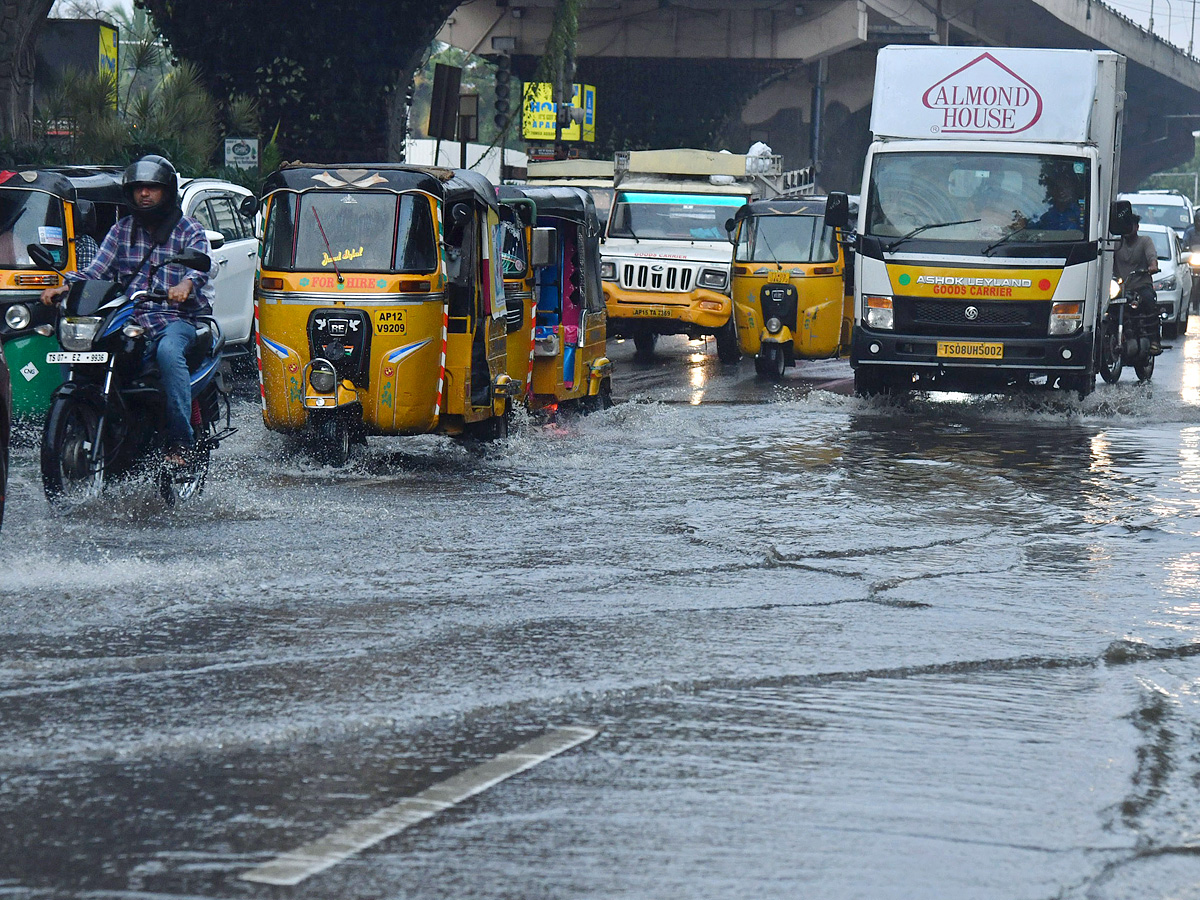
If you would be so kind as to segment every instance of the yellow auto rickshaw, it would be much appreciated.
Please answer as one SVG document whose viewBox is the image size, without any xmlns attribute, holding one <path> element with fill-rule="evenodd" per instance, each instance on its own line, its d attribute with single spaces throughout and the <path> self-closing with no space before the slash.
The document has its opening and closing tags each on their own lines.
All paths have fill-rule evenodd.
<svg viewBox="0 0 1200 900">
<path fill-rule="evenodd" d="M 732 294 L 737 331 L 742 352 L 755 358 L 756 373 L 763 378 L 777 379 L 799 358 L 814 359 L 838 356 L 849 344 L 853 307 L 852 290 L 848 290 L 846 249 L 840 245 L 834 228 L 825 226 L 826 197 L 803 197 L 792 199 L 757 200 L 745 204 L 727 224 L 733 241 Z"/>
<path fill-rule="evenodd" d="M 507 372 L 507 320 L 500 253 L 502 235 L 495 187 L 477 172 L 401 165 L 326 166 L 287 164 L 266 179 L 263 195 L 265 226 L 256 308 L 264 422 L 269 429 L 304 436 L 319 460 L 338 466 L 347 460 L 353 442 L 365 442 L 367 436 L 436 433 L 491 441 L 507 435 L 510 405 L 519 388 Z"/>
<path fill-rule="evenodd" d="M 600 275 L 599 238 L 601 228 L 591 196 L 580 188 L 526 185 L 518 187 L 505 186 L 500 189 L 501 203 L 522 211 L 532 207 L 537 226 L 526 229 L 531 250 L 530 266 L 511 289 L 532 297 L 535 319 L 530 337 L 530 387 L 526 395 L 530 409 L 553 412 L 566 408 L 593 409 L 611 406 L 611 362 L 606 356 L 606 314 Z"/>
</svg>

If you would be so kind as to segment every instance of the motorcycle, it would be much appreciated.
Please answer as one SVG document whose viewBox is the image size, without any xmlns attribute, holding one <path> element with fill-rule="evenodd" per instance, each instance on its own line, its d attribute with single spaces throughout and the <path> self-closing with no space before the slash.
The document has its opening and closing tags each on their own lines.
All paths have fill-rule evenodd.
<svg viewBox="0 0 1200 900">
<path fill-rule="evenodd" d="M 66 380 L 53 392 L 42 437 L 41 470 L 45 494 L 52 503 L 70 503 L 98 496 L 109 481 L 152 464 L 157 465 L 156 486 L 167 506 L 197 498 L 204 488 L 212 451 L 237 430 L 230 426 L 232 379 L 229 364 L 220 356 L 224 340 L 215 318 L 203 317 L 197 321 L 197 341 L 185 356 L 191 373 L 192 425 L 196 440 L 183 465 L 171 465 L 163 458 L 165 397 L 155 365 L 146 362 L 147 341 L 144 328 L 132 321 L 137 307 L 166 301 L 165 294 L 142 291 L 126 294 L 127 286 L 101 281 L 72 282 L 58 316 L 57 335 L 62 351 L 47 354 L 47 363 L 69 366 Z M 150 269 L 150 284 L 161 267 L 174 264 L 205 272 L 212 266 L 208 255 L 190 249 Z M 41 265 L 49 266 L 53 259 L 41 245 L 29 245 L 30 255 Z"/>
<path fill-rule="evenodd" d="M 1101 335 L 1100 375 L 1108 383 L 1117 383 L 1126 364 L 1133 366 L 1139 382 L 1146 382 L 1152 378 L 1161 334 L 1160 310 L 1152 288 L 1136 291 L 1127 297 L 1122 280 L 1115 280 L 1112 285 L 1110 303 L 1106 312 Z M 1142 269 L 1131 274 L 1148 274 Z"/>
</svg>

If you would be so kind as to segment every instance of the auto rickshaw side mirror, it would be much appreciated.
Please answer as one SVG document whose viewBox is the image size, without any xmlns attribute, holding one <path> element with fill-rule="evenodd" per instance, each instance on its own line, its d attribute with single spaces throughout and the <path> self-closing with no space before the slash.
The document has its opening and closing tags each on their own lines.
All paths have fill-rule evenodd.
<svg viewBox="0 0 1200 900">
<path fill-rule="evenodd" d="M 553 228 L 535 228 L 532 232 L 531 250 L 530 255 L 533 267 L 542 267 L 556 264 L 558 257 L 558 231 Z"/>
<path fill-rule="evenodd" d="M 455 203 L 451 210 L 451 219 L 454 225 L 461 227 L 471 218 L 471 209 L 466 203 Z"/>
<path fill-rule="evenodd" d="M 1127 200 L 1119 200 L 1112 203 L 1110 207 L 1108 227 L 1109 234 L 1121 236 L 1128 234 L 1133 224 L 1133 212 L 1131 202 Z"/>
<path fill-rule="evenodd" d="M 849 222 L 849 196 L 843 192 L 832 192 L 827 196 L 824 222 L 826 226 L 838 229 L 845 229 Z"/>
<path fill-rule="evenodd" d="M 243 217 L 250 219 L 254 218 L 260 207 L 258 199 L 254 195 L 244 196 L 239 206 L 239 211 Z"/>
<path fill-rule="evenodd" d="M 96 229 L 97 219 L 95 204 L 91 201 L 84 199 L 78 199 L 75 203 L 75 233 L 77 237 L 82 233 L 89 234 Z"/>
<path fill-rule="evenodd" d="M 45 246 L 37 243 L 32 243 L 27 246 L 27 252 L 32 261 L 40 268 L 51 269 L 61 274 L 61 270 L 57 264 L 53 255 Z"/>
<path fill-rule="evenodd" d="M 211 248 L 215 250 L 221 248 L 225 242 L 225 237 L 223 233 L 218 231 L 205 229 L 205 233 Z"/>
</svg>

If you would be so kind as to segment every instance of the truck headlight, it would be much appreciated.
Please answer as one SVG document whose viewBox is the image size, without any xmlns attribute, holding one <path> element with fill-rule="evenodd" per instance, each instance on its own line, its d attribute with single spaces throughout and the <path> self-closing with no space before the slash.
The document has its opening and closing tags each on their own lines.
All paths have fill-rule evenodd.
<svg viewBox="0 0 1200 900">
<path fill-rule="evenodd" d="M 332 363 L 322 358 L 317 358 L 312 361 L 309 376 L 309 382 L 314 391 L 320 394 L 328 394 L 334 390 L 336 383 L 336 371 Z"/>
<path fill-rule="evenodd" d="M 698 282 L 699 286 L 706 288 L 718 290 L 722 290 L 726 287 L 728 280 L 728 273 L 720 270 L 706 269 L 702 271 Z"/>
<path fill-rule="evenodd" d="M 23 330 L 29 326 L 32 320 L 32 315 L 31 311 L 27 305 L 18 303 L 9 306 L 5 312 L 5 322 L 8 327 L 15 331 Z"/>
<path fill-rule="evenodd" d="M 614 262 L 610 261 L 601 261 L 600 270 L 601 279 L 607 281 L 616 281 L 616 267 Z"/>
<path fill-rule="evenodd" d="M 1082 326 L 1083 314 L 1083 304 L 1079 302 L 1057 302 L 1053 304 L 1049 321 L 1048 332 L 1049 336 L 1058 336 L 1072 334 Z"/>
<path fill-rule="evenodd" d="M 96 315 L 87 317 L 64 317 L 59 323 L 59 341 L 64 350 L 75 352 L 88 350 L 92 345 L 93 340 L 97 333 L 102 319 Z"/>
<path fill-rule="evenodd" d="M 864 295 L 863 299 L 865 310 L 865 324 L 870 328 L 884 330 L 894 330 L 893 298 L 888 296 Z"/>
</svg>

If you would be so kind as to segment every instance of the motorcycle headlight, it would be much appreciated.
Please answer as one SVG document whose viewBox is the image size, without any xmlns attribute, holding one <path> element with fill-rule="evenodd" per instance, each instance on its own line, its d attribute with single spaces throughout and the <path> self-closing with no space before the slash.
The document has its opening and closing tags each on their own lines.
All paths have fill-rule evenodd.
<svg viewBox="0 0 1200 900">
<path fill-rule="evenodd" d="M 1188 262 L 1191 267 L 1200 267 L 1200 251 L 1194 251 L 1189 252 Z"/>
<path fill-rule="evenodd" d="M 867 327 L 876 329 L 889 330 L 894 329 L 893 298 L 888 296 L 864 295 L 865 317 Z"/>
<path fill-rule="evenodd" d="M 728 273 L 720 270 L 707 269 L 702 271 L 701 275 L 698 282 L 701 287 L 718 290 L 722 290 L 726 287 L 728 279 Z"/>
<path fill-rule="evenodd" d="M 601 279 L 607 281 L 616 281 L 616 270 L 615 263 L 610 261 L 602 261 L 600 268 Z"/>
<path fill-rule="evenodd" d="M 65 351 L 85 351 L 89 349 L 99 329 L 102 319 L 96 315 L 87 317 L 64 317 L 59 323 L 59 342 Z"/>
<path fill-rule="evenodd" d="M 5 322 L 8 327 L 15 331 L 22 330 L 28 327 L 32 320 L 32 313 L 30 309 L 27 305 L 18 303 L 9 306 L 5 312 Z"/>
<path fill-rule="evenodd" d="M 320 394 L 328 394 L 334 390 L 336 383 L 336 371 L 332 363 L 324 359 L 319 358 L 312 361 L 309 377 L 309 381 L 314 391 Z"/>
<path fill-rule="evenodd" d="M 1120 294 L 1122 289 L 1122 285 L 1120 281 L 1114 279 L 1110 281 L 1110 299 L 1116 299 Z"/>
</svg>

